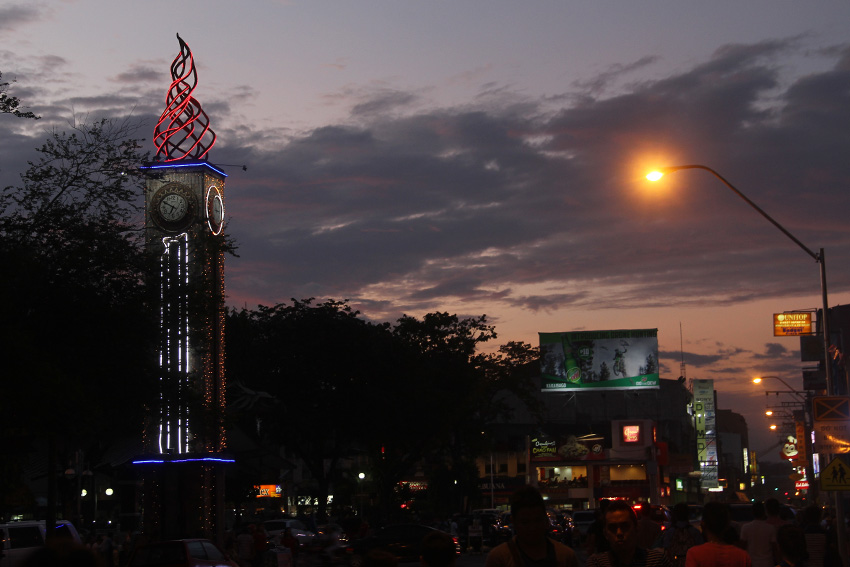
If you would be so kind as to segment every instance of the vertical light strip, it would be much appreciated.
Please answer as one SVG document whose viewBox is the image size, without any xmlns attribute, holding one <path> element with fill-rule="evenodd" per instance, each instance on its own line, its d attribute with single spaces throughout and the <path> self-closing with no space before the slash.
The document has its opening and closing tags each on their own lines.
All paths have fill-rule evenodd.
<svg viewBox="0 0 850 567">
<path fill-rule="evenodd" d="M 163 432 L 164 434 L 163 412 L 164 398 L 163 400 L 164 384 L 163 367 L 165 363 L 165 355 L 163 351 L 161 339 L 160 338 L 159 351 L 159 414 L 157 418 L 159 422 L 157 425 L 158 433 L 158 439 L 157 441 L 159 453 L 163 453 Z M 164 290 L 165 282 L 166 257 L 168 246 L 164 238 L 165 252 L 160 258 L 160 331 L 164 330 L 165 326 Z"/>
<path fill-rule="evenodd" d="M 158 448 L 160 453 L 175 451 L 179 454 L 188 452 L 190 435 L 187 409 L 183 403 L 190 387 L 189 376 L 191 369 L 191 346 L 189 336 L 189 264 L 190 258 L 187 232 L 175 237 L 163 237 L 164 251 L 160 259 L 160 325 L 161 333 L 159 350 L 160 382 L 160 405 L 158 431 Z M 165 396 L 166 390 L 172 390 L 175 395 Z M 169 385 L 168 381 L 175 382 Z"/>
</svg>

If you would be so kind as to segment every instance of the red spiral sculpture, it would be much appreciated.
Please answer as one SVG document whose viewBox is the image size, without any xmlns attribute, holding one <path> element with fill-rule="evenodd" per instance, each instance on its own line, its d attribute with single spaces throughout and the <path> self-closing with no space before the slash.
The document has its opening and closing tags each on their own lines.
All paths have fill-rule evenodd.
<svg viewBox="0 0 850 567">
<path fill-rule="evenodd" d="M 155 127 L 153 142 L 157 149 L 156 160 L 168 162 L 186 159 L 203 159 L 215 143 L 217 137 L 209 125 L 209 119 L 199 103 L 192 95 L 197 83 L 197 75 L 191 50 L 178 34 L 177 38 L 180 45 L 180 52 L 171 65 L 172 82 L 167 95 L 166 106 Z"/>
</svg>

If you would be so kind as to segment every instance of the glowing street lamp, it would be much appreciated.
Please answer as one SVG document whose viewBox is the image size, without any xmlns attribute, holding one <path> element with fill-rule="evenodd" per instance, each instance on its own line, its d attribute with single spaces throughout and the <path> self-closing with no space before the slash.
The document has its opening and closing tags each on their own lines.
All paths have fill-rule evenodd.
<svg viewBox="0 0 850 567">
<path fill-rule="evenodd" d="M 647 179 L 651 181 L 658 181 L 665 174 L 687 169 L 700 169 L 709 173 L 714 176 L 796 244 L 819 264 L 822 301 L 822 320 L 824 368 L 828 395 L 835 395 L 835 390 L 829 357 L 830 337 L 828 319 L 828 299 L 824 249 L 820 248 L 818 254 L 811 250 L 715 170 L 704 165 L 696 164 L 689 164 L 662 168 L 647 175 Z M 839 555 L 846 564 L 847 556 L 847 545 L 845 539 L 845 527 L 843 522 L 838 522 Z M 838 517 L 844 517 L 844 506 L 842 498 L 836 498 L 836 510 Z M 806 472 L 811 472 L 812 462 L 811 452 L 809 454 Z M 810 474 L 809 479 L 810 487 L 815 488 L 814 476 Z M 816 489 L 809 493 L 815 496 Z"/>
<path fill-rule="evenodd" d="M 765 375 L 767 376 L 756 377 L 751 380 L 755 384 L 760 384 L 765 378 L 774 379 L 780 381 L 788 390 L 775 391 L 771 391 L 767 393 L 784 393 L 786 392 L 792 394 L 799 399 L 801 403 L 807 404 L 808 400 L 807 396 L 809 392 L 800 391 L 796 390 L 781 377 L 772 375 Z"/>
<path fill-rule="evenodd" d="M 766 391 L 766 394 L 772 394 L 789 393 L 794 395 L 798 401 L 792 403 L 796 405 L 798 404 L 803 408 L 802 415 L 803 424 L 806 434 L 803 439 L 797 440 L 805 445 L 806 459 L 805 465 L 807 478 L 809 482 L 809 494 L 813 497 L 813 501 L 817 499 L 817 489 L 814 479 L 813 450 L 810 433 L 812 429 L 810 396 L 808 391 L 802 392 L 796 390 L 781 377 L 773 375 L 767 375 L 752 378 L 752 383 L 759 384 L 765 379 L 779 380 L 788 390 L 772 391 Z M 774 412 L 769 409 L 764 413 L 769 416 L 773 416 Z M 770 430 L 777 430 L 776 426 L 771 425 Z M 792 419 L 797 422 L 797 417 L 792 415 Z"/>
<path fill-rule="evenodd" d="M 834 387 L 829 357 L 830 335 L 829 337 L 828 315 L 827 284 L 825 266 L 824 249 L 820 248 L 818 253 L 813 252 L 781 225 L 716 171 L 708 166 L 697 164 L 664 167 L 651 172 L 645 176 L 649 181 L 658 181 L 666 174 L 685 169 L 699 169 L 709 172 L 758 212 L 801 248 L 819 264 L 823 309 L 823 319 L 822 326 L 824 349 L 824 368 L 828 394 L 834 396 Z"/>
</svg>

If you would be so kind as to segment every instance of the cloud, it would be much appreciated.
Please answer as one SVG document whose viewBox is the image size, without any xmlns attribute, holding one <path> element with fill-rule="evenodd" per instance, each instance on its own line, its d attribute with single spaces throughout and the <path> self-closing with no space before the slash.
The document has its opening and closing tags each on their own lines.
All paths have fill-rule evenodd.
<svg viewBox="0 0 850 567">
<path fill-rule="evenodd" d="M 227 198 L 228 230 L 241 244 L 240 257 L 228 261 L 228 293 L 233 304 L 274 303 L 292 297 L 342 297 L 392 316 L 406 309 L 434 310 L 453 305 L 545 311 L 553 309 L 638 309 L 740 304 L 757 299 L 815 293 L 818 266 L 797 246 L 715 178 L 702 171 L 680 171 L 651 186 L 642 176 L 653 165 L 701 162 L 716 169 L 809 247 L 827 246 L 832 292 L 846 291 L 850 273 L 850 232 L 843 212 L 850 209 L 850 195 L 844 189 L 850 176 L 850 133 L 842 126 L 850 121 L 850 56 L 845 46 L 818 53 L 833 66 L 801 77 L 788 76 L 777 60 L 804 51 L 799 38 L 720 48 L 711 58 L 675 74 L 622 87 L 614 95 L 586 87 L 534 99 L 497 83 L 481 88 L 489 94 L 455 106 L 430 105 L 423 91 L 378 86 L 340 90 L 335 102 L 350 108 L 349 119 L 300 133 L 275 122 L 249 123 L 240 113 L 254 91 L 244 86 L 202 97 L 219 137 L 212 161 L 249 167 L 232 173 Z M 70 108 L 107 113 L 142 105 L 133 113 L 151 120 L 159 114 L 162 87 L 139 93 L 138 101 L 116 93 L 52 99 L 49 116 L 56 119 Z M 654 62 L 650 55 L 606 70 L 595 81 L 601 86 Z M 151 70 L 143 62 L 114 79 L 127 84 L 143 83 Z M 723 359 L 719 352 L 687 363 L 704 366 Z M 739 358 L 789 358 L 768 350 L 762 355 L 735 354 Z"/>
<path fill-rule="evenodd" d="M 161 68 L 145 65 L 132 65 L 128 70 L 118 74 L 112 80 L 119 83 L 123 83 L 132 85 L 139 83 L 147 84 L 152 83 L 163 82 L 163 78 L 167 80 L 167 74 L 163 73 Z"/>
<path fill-rule="evenodd" d="M 838 63 L 833 70 L 797 79 L 763 106 L 764 96 L 780 87 L 780 71 L 770 59 L 793 46 L 791 41 L 722 48 L 712 59 L 678 75 L 636 86 L 629 92 L 609 97 L 585 97 L 552 113 L 545 102 L 530 100 L 497 108 L 430 108 L 400 117 L 381 113 L 413 100 L 413 93 L 388 93 L 359 108 L 357 125 L 330 125 L 287 140 L 284 145 L 248 150 L 256 164 L 233 199 L 231 231 L 240 235 L 245 263 L 265 259 L 267 269 L 251 293 L 274 295 L 284 289 L 368 300 L 383 292 L 403 305 L 437 308 L 445 300 L 494 303 L 541 310 L 547 303 L 594 308 L 729 304 L 816 290 L 816 268 L 799 248 L 709 175 L 683 171 L 669 177 L 669 193 L 651 201 L 639 172 L 629 169 L 641 155 L 666 155 L 665 163 L 701 161 L 715 166 L 805 242 L 827 242 L 838 256 L 831 267 L 834 280 L 845 281 L 849 231 L 841 213 L 850 203 L 838 180 L 850 178 L 850 167 L 839 154 L 850 145 L 850 135 L 838 125 L 847 122 L 850 74 Z M 826 153 L 816 158 L 803 141 L 812 143 Z M 244 292 L 238 283 L 229 287 L 236 296 Z"/>
<path fill-rule="evenodd" d="M 356 116 L 361 115 L 375 115 L 392 111 L 396 109 L 405 107 L 417 100 L 417 97 L 411 93 L 387 90 L 380 93 L 370 96 L 368 100 L 357 104 L 352 109 L 352 114 Z"/>
<path fill-rule="evenodd" d="M 788 349 L 784 346 L 778 343 L 769 343 L 765 345 L 765 353 L 754 353 L 754 358 L 769 359 L 775 359 L 779 357 L 787 356 L 789 353 Z"/>
<path fill-rule="evenodd" d="M 11 4 L 4 6 L 0 6 L 0 32 L 13 31 L 21 28 L 23 25 L 38 21 L 42 16 L 42 10 L 31 5 L 17 4 Z"/>
<path fill-rule="evenodd" d="M 657 56 L 645 56 L 631 63 L 625 64 L 615 64 L 611 66 L 605 71 L 587 80 L 576 81 L 575 86 L 581 91 L 591 96 L 598 95 L 606 90 L 611 83 L 625 75 L 644 68 L 659 60 Z"/>
</svg>

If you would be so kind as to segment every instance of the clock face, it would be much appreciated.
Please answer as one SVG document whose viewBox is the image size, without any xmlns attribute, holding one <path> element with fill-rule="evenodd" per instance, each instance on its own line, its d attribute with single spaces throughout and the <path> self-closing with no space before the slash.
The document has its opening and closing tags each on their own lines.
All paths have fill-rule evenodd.
<svg viewBox="0 0 850 567">
<path fill-rule="evenodd" d="M 224 208 L 222 196 L 220 191 L 215 185 L 211 185 L 207 191 L 206 204 L 209 227 L 212 233 L 216 235 L 220 233 L 223 225 L 224 215 Z"/>
<path fill-rule="evenodd" d="M 169 183 L 160 188 L 154 195 L 151 202 L 151 216 L 162 229 L 172 233 L 187 229 L 193 220 L 196 207 L 196 201 L 191 190 L 187 187 L 178 183 Z"/>
<path fill-rule="evenodd" d="M 185 216 L 188 210 L 188 203 L 185 197 L 176 193 L 170 193 L 163 197 L 159 205 L 160 216 L 167 221 L 172 222 L 180 220 Z"/>
</svg>

